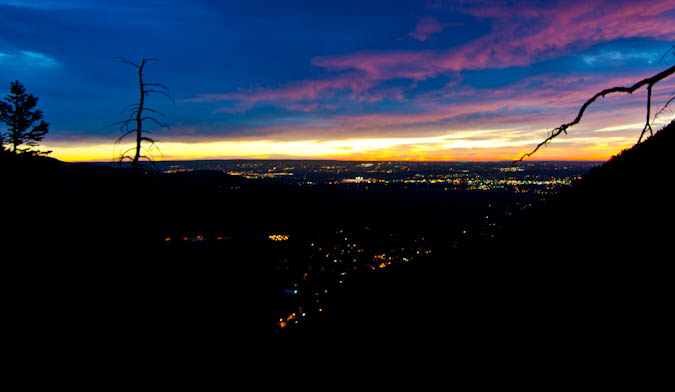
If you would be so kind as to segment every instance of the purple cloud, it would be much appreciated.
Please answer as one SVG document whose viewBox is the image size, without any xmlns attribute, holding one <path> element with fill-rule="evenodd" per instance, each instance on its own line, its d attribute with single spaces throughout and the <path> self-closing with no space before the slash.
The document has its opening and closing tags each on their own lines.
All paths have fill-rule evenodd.
<svg viewBox="0 0 675 392">
<path fill-rule="evenodd" d="M 461 24 L 451 23 L 441 23 L 437 18 L 433 17 L 423 17 L 418 19 L 418 23 L 416 26 L 414 31 L 409 33 L 408 35 L 413 38 L 419 41 L 425 41 L 430 39 L 434 34 L 439 33 L 443 31 L 447 28 L 453 26 L 458 26 Z"/>
</svg>

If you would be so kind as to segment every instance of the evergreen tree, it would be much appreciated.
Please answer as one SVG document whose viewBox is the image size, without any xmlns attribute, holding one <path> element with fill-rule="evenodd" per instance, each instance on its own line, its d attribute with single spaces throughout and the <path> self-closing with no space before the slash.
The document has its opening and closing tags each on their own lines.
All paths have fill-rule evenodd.
<svg viewBox="0 0 675 392">
<path fill-rule="evenodd" d="M 52 151 L 35 151 L 30 148 L 36 147 L 48 131 L 49 124 L 42 120 L 43 114 L 41 110 L 34 109 L 39 99 L 31 94 L 27 94 L 24 87 L 19 81 L 10 82 L 10 93 L 4 98 L 4 102 L 0 101 L 0 121 L 7 125 L 7 131 L 1 142 L 9 145 L 12 153 L 16 154 L 21 153 L 26 153 L 44 155 L 48 154 Z M 39 124 L 33 126 L 38 120 Z"/>
</svg>

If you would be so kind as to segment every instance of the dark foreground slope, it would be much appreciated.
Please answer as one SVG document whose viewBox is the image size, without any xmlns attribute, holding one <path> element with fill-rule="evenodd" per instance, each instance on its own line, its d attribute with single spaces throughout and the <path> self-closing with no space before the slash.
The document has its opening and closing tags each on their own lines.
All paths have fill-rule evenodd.
<svg viewBox="0 0 675 392">
<path fill-rule="evenodd" d="M 378 341 L 389 344 L 449 349 L 468 359 L 485 356 L 512 361 L 521 356 L 599 366 L 609 363 L 633 363 L 638 356 L 653 365 L 650 349 L 665 344 L 673 278 L 670 245 L 672 240 L 673 204 L 669 184 L 672 180 L 672 150 L 675 146 L 675 123 L 671 124 L 641 144 L 623 152 L 589 174 L 568 190 L 516 217 L 491 241 L 478 240 L 465 244 L 455 252 L 412 266 L 390 270 L 374 279 L 354 284 L 316 340 L 358 341 L 365 345 Z"/>
<path fill-rule="evenodd" d="M 63 163 L 52 159 L 3 156 L 0 168 L 3 184 L 0 205 L 5 206 L 0 244 L 3 250 L 2 268 L 19 328 L 37 337 L 40 345 L 58 344 L 60 335 L 104 344 L 100 336 L 111 336 L 113 346 L 123 340 L 163 341 L 170 335 L 183 339 L 208 339 L 212 344 L 240 342 L 251 344 L 339 341 L 339 336 L 352 336 L 350 329 L 341 329 L 330 315 L 302 328 L 282 330 L 276 324 L 280 316 L 287 317 L 289 280 L 279 266 L 285 257 L 302 264 L 307 252 L 293 251 L 301 245 L 272 243 L 269 234 L 290 234 L 305 241 L 306 249 L 313 238 L 329 245 L 338 229 L 358 228 L 372 245 L 392 246 L 391 230 L 401 235 L 395 239 L 433 236 L 458 230 L 460 225 L 491 202 L 495 207 L 509 198 L 503 194 L 491 196 L 463 191 L 451 192 L 423 187 L 415 190 L 385 186 L 367 191 L 345 187 L 309 188 L 249 180 L 214 172 L 194 172 L 163 175 L 95 165 Z M 342 300 L 339 296 L 330 305 L 340 309 Z M 348 315 L 340 320 L 358 320 Z M 122 332 L 110 335 L 110 329 Z"/>
<path fill-rule="evenodd" d="M 398 204 L 418 207 L 420 200 L 357 198 L 345 203 L 349 195 L 317 192 L 242 180 L 219 173 L 196 173 L 162 176 L 89 165 L 71 165 L 53 160 L 17 161 L 7 157 L 2 164 L 3 204 L 2 266 L 12 319 L 20 343 L 55 353 L 79 347 L 95 353 L 143 348 L 155 353 L 204 348 L 222 350 L 237 344 L 271 346 L 277 344 L 367 348 L 375 345 L 439 348 L 464 357 L 528 355 L 532 357 L 603 355 L 638 353 L 647 346 L 660 344 L 672 278 L 667 254 L 673 210 L 667 189 L 672 164 L 668 159 L 675 131 L 672 124 L 642 144 L 622 153 L 575 184 L 572 189 L 512 220 L 493 241 L 476 240 L 420 263 L 393 266 L 380 273 L 357 275 L 330 304 L 330 312 L 301 328 L 285 331 L 244 316 L 270 309 L 276 283 L 273 249 L 246 240 L 248 234 L 274 233 L 291 222 L 294 230 L 329 228 L 334 222 L 367 215 L 388 225 L 407 222 L 404 207 L 394 220 L 386 213 Z M 230 244 L 205 244 L 197 255 L 192 246 L 160 246 L 165 236 L 223 235 L 217 230 L 228 225 L 238 227 L 243 238 Z M 410 223 L 417 216 L 427 216 L 433 231 L 448 224 L 451 213 L 439 213 L 438 202 L 428 204 L 428 211 L 410 209 Z"/>
<path fill-rule="evenodd" d="M 532 211 L 521 221 L 521 225 L 516 230 L 521 232 L 533 250 L 550 250 L 550 254 L 558 258 L 564 257 L 571 261 L 579 257 L 592 257 L 595 262 L 615 262 L 631 258 L 642 263 L 655 262 L 664 258 L 661 252 L 667 249 L 672 230 L 673 204 L 672 198 L 673 160 L 672 152 L 675 147 L 675 123 L 672 123 L 642 143 L 622 152 L 600 167 L 594 169 L 570 189 Z"/>
</svg>

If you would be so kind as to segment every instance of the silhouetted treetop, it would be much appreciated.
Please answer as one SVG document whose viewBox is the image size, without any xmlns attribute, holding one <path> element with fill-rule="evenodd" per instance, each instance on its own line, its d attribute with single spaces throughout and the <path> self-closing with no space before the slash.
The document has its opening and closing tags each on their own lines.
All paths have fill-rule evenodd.
<svg viewBox="0 0 675 392">
<path fill-rule="evenodd" d="M 38 98 L 31 94 L 27 94 L 25 88 L 19 81 L 10 82 L 10 93 L 0 103 L 0 121 L 7 125 L 7 130 L 5 135 L 0 139 L 3 144 L 9 144 L 12 153 L 16 154 L 21 153 L 27 153 L 41 155 L 47 155 L 52 151 L 38 151 L 30 149 L 39 145 L 38 144 L 48 132 L 49 124 L 42 120 L 43 116 L 43 112 L 34 108 L 37 104 Z M 38 121 L 37 125 L 32 125 Z"/>
</svg>

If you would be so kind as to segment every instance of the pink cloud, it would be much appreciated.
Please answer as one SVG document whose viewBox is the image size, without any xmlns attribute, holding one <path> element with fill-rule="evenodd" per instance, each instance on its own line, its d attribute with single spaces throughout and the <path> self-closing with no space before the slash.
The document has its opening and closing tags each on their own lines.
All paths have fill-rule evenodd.
<svg viewBox="0 0 675 392">
<path fill-rule="evenodd" d="M 449 135 L 448 140 L 468 141 L 492 138 L 510 140 L 515 142 L 532 141 L 532 147 L 545 136 L 547 131 L 573 118 L 583 102 L 599 91 L 608 87 L 632 85 L 636 81 L 651 75 L 638 74 L 615 77 L 610 76 L 562 75 L 549 74 L 530 77 L 497 90 L 482 89 L 460 86 L 462 99 L 450 103 L 444 100 L 425 99 L 420 101 L 415 111 L 410 113 L 388 112 L 361 114 L 335 114 L 322 116 L 318 121 L 277 124 L 248 130 L 244 133 L 231 134 L 228 139 L 234 140 L 248 140 L 261 138 L 278 141 L 305 140 L 320 141 L 339 140 L 360 138 L 395 137 L 399 138 Z M 629 124 L 637 124 L 644 120 L 646 93 L 643 89 L 632 95 L 618 94 L 597 101 L 586 113 L 581 123 L 557 142 L 556 146 L 566 143 L 598 143 L 593 138 L 621 137 L 625 139 L 639 136 L 639 126 L 635 130 L 623 128 L 615 131 L 595 132 L 600 129 Z M 665 98 L 670 97 L 675 87 L 675 79 L 669 79 L 658 84 L 654 91 L 654 110 Z M 529 149 L 530 145 L 513 148 L 513 155 L 521 154 Z"/>
<path fill-rule="evenodd" d="M 455 51 L 449 51 L 444 55 L 443 66 L 454 70 L 528 65 L 535 61 L 553 57 L 566 53 L 571 49 L 584 49 L 596 43 L 630 37 L 647 37 L 668 40 L 675 39 L 675 30 L 671 18 L 661 16 L 675 9 L 675 2 L 626 2 L 611 0 L 593 2 L 583 1 L 572 2 L 568 1 L 546 8 L 528 7 L 484 6 L 465 9 L 464 12 L 480 17 L 487 17 L 493 19 L 493 33 L 471 42 Z"/>
<path fill-rule="evenodd" d="M 195 98 L 185 100 L 185 102 L 201 102 L 235 100 L 244 100 L 254 103 L 262 101 L 273 101 L 282 99 L 297 100 L 312 100 L 331 90 L 340 90 L 348 88 L 354 91 L 361 91 L 369 87 L 366 80 L 353 74 L 347 74 L 335 79 L 315 80 L 303 80 L 290 83 L 278 88 L 258 88 L 246 90 L 241 90 L 235 93 L 213 94 L 202 94 Z"/>
<path fill-rule="evenodd" d="M 243 89 L 234 93 L 212 94 L 202 94 L 197 97 L 183 100 L 183 102 L 200 102 L 235 101 L 240 104 L 233 108 L 218 109 L 218 111 L 237 112 L 244 111 L 262 102 L 274 103 L 286 109 L 307 112 L 314 111 L 318 109 L 329 109 L 335 106 L 328 104 L 319 104 L 315 101 L 332 97 L 342 91 L 351 91 L 350 98 L 357 102 L 378 102 L 385 99 L 389 99 L 399 102 L 403 100 L 403 87 L 392 87 L 382 88 L 376 86 L 377 76 L 362 72 L 346 72 L 330 78 L 313 80 L 309 79 L 288 83 L 276 88 L 265 88 Z"/>
<path fill-rule="evenodd" d="M 359 71 L 369 80 L 376 81 L 389 80 L 397 78 L 420 80 L 436 75 L 443 70 L 437 66 L 437 51 L 411 51 L 389 52 L 363 51 L 350 54 L 335 56 L 324 56 L 312 58 L 312 64 L 332 71 L 349 70 Z"/>
<path fill-rule="evenodd" d="M 419 19 L 414 31 L 408 34 L 411 37 L 419 41 L 425 41 L 430 39 L 434 34 L 439 33 L 443 31 L 447 28 L 453 26 L 457 26 L 460 24 L 441 23 L 437 18 L 433 17 L 424 17 Z"/>
<path fill-rule="evenodd" d="M 339 91 L 350 90 L 355 97 L 372 87 L 372 82 L 362 76 L 352 72 L 343 74 L 331 79 L 307 80 L 295 81 L 276 88 L 263 88 L 243 89 L 234 93 L 212 94 L 202 94 L 194 98 L 184 100 L 184 102 L 238 101 L 240 104 L 237 108 L 220 111 L 239 111 L 246 110 L 255 105 L 262 102 L 272 102 L 292 110 L 298 110 L 307 112 L 324 106 L 318 105 L 315 101 L 321 98 L 332 97 Z"/>
<path fill-rule="evenodd" d="M 459 86 L 452 95 L 424 96 L 411 103 L 412 112 L 387 112 L 356 114 L 323 114 L 318 121 L 289 123 L 246 130 L 246 134 L 232 134 L 229 139 L 238 139 L 262 136 L 267 140 L 326 140 L 338 138 L 377 137 L 409 137 L 413 132 L 415 136 L 429 136 L 450 133 L 455 129 L 498 129 L 508 127 L 522 127 L 522 129 L 505 131 L 505 135 L 526 140 L 533 137 L 532 131 L 553 128 L 572 119 L 586 100 L 602 89 L 617 86 L 630 86 L 635 82 L 650 75 L 638 74 L 613 77 L 609 75 L 602 76 L 545 74 L 529 77 L 499 89 L 478 89 L 466 86 Z M 643 89 L 632 95 L 618 94 L 597 101 L 587 112 L 581 124 L 573 131 L 576 136 L 591 135 L 593 130 L 619 124 L 638 123 L 644 120 L 646 93 Z M 675 79 L 667 79 L 655 87 L 653 94 L 653 112 L 670 96 L 675 88 Z M 290 102 L 296 111 L 312 111 L 316 109 L 315 104 L 298 104 Z"/>
<path fill-rule="evenodd" d="M 520 124 L 532 128 L 553 128 L 573 118 L 583 103 L 597 92 L 609 87 L 620 86 L 629 86 L 638 80 L 651 75 L 629 75 L 618 77 L 603 77 L 540 75 L 518 82 L 499 90 L 482 90 L 465 87 L 462 92 L 462 99 L 455 102 L 437 101 L 421 98 L 419 111 L 412 113 L 376 113 L 353 115 L 328 116 L 323 124 L 323 135 L 330 135 L 329 129 L 335 129 L 355 135 L 362 133 L 386 135 L 407 135 L 412 128 L 416 135 L 436 133 L 443 129 L 489 126 L 499 128 L 507 124 L 514 126 Z M 610 111 L 615 117 L 632 118 L 631 122 L 639 122 L 643 120 L 647 92 L 643 90 L 631 95 L 617 94 L 598 101 L 590 108 L 581 125 L 592 123 L 594 118 Z M 670 96 L 675 85 L 675 79 L 663 81 L 653 93 L 653 109 Z M 617 120 L 609 118 L 609 122 Z"/>
<path fill-rule="evenodd" d="M 546 8 L 511 7 L 499 6 L 461 9 L 466 13 L 481 17 L 490 17 L 493 21 L 493 32 L 456 48 L 436 51 L 379 52 L 369 51 L 337 56 L 326 56 L 313 59 L 312 64 L 332 70 L 356 70 L 364 72 L 372 78 L 381 80 L 397 78 L 425 79 L 446 72 L 529 65 L 534 62 L 568 53 L 570 49 L 583 49 L 600 42 L 629 37 L 648 37 L 667 40 L 675 39 L 675 29 L 671 18 L 661 16 L 667 12 L 675 10 L 675 2 L 656 2 L 647 4 L 639 2 L 604 1 L 592 3 L 585 2 L 568 2 Z"/>
<path fill-rule="evenodd" d="M 483 2 L 465 1 L 456 10 L 480 18 L 489 18 L 492 23 L 492 32 L 462 45 L 443 50 L 403 51 L 363 51 L 333 56 L 314 57 L 310 63 L 327 71 L 327 75 L 320 79 L 295 81 L 275 88 L 256 88 L 223 94 L 204 94 L 186 101 L 237 101 L 243 111 L 261 102 L 270 102 L 289 109 L 300 108 L 304 111 L 316 110 L 322 106 L 312 105 L 322 99 L 335 96 L 339 92 L 348 91 L 355 102 L 375 102 L 385 99 L 404 100 L 405 89 L 380 89 L 381 83 L 395 79 L 424 80 L 442 75 L 456 74 L 466 70 L 523 66 L 587 48 L 596 43 L 631 37 L 647 37 L 666 40 L 675 40 L 675 25 L 666 13 L 675 11 L 675 3 L 671 1 L 653 2 L 641 2 L 614 0 L 591 1 L 567 1 L 545 6 L 528 5 L 515 7 L 504 1 Z M 422 18 L 410 36 L 423 41 L 447 27 L 434 18 Z"/>
</svg>

